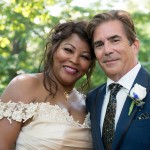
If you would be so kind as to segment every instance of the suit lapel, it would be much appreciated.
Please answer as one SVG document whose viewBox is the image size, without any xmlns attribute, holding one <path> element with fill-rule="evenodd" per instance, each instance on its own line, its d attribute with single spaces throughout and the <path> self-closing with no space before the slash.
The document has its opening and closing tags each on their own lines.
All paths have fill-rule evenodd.
<svg viewBox="0 0 150 150">
<path fill-rule="evenodd" d="M 128 114 L 129 108 L 131 104 L 131 100 L 129 97 L 127 98 L 122 111 L 119 119 L 117 124 L 116 131 L 114 136 L 114 140 L 112 144 L 112 149 L 117 150 L 117 149 L 119 142 L 127 131 L 127 128 L 129 124 L 132 120 L 134 116 L 135 112 L 135 110 L 133 115 L 133 112 L 131 117 L 131 115 L 129 116 Z"/>
<path fill-rule="evenodd" d="M 100 149 L 103 150 L 104 149 L 101 137 L 100 123 L 100 119 L 102 106 L 104 99 L 104 98 L 106 91 L 106 84 L 100 88 L 97 95 L 95 103 L 95 108 L 98 108 L 96 109 L 95 110 L 95 115 L 94 113 L 95 119 L 93 120 L 97 121 L 95 123 L 95 134 L 97 139 L 97 143 L 100 143 Z"/>
<path fill-rule="evenodd" d="M 133 109 L 133 110 L 130 116 L 128 115 L 129 109 L 130 106 L 132 101 L 131 98 L 127 97 L 127 98 L 122 111 L 119 119 L 118 122 L 116 129 L 115 135 L 114 138 L 112 145 L 112 149 L 115 150 L 116 150 L 120 149 L 121 143 L 122 143 L 125 136 L 134 117 L 139 108 L 135 106 Z M 141 85 L 142 86 L 146 87 L 148 90 L 149 78 L 149 74 L 142 68 L 141 68 L 132 86 L 132 87 L 137 83 Z"/>
</svg>

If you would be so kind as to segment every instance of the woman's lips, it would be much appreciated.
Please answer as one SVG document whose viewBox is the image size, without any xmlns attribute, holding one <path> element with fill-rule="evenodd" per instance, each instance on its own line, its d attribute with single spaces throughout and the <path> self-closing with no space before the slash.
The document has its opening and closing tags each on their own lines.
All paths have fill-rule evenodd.
<svg viewBox="0 0 150 150">
<path fill-rule="evenodd" d="M 70 73 L 73 74 L 77 73 L 79 71 L 77 69 L 72 67 L 66 66 L 64 66 L 65 70 Z"/>
</svg>

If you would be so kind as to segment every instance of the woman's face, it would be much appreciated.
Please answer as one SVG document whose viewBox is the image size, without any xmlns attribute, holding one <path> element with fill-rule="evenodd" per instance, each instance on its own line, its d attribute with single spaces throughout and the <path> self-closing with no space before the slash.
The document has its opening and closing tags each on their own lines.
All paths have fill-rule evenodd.
<svg viewBox="0 0 150 150">
<path fill-rule="evenodd" d="M 72 34 L 70 37 L 62 42 L 55 53 L 54 54 L 53 61 L 54 59 L 53 68 L 53 73 L 56 79 L 60 84 L 65 85 L 74 86 L 75 82 L 83 76 L 84 76 L 87 71 L 88 71 L 91 61 L 91 59 L 90 48 L 86 42 L 81 39 L 80 38 L 77 34 Z"/>
</svg>

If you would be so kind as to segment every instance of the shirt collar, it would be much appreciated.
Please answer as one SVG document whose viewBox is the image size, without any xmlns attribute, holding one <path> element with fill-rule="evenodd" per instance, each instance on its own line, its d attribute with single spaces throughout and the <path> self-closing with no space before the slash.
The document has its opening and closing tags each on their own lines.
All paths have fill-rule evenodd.
<svg viewBox="0 0 150 150">
<path fill-rule="evenodd" d="M 128 90 L 130 90 L 135 79 L 141 67 L 141 65 L 139 62 L 136 66 L 127 73 L 117 82 L 115 82 L 121 85 Z M 114 83 L 114 81 L 109 78 L 107 78 L 107 89 L 108 91 L 108 86 L 112 83 Z"/>
</svg>

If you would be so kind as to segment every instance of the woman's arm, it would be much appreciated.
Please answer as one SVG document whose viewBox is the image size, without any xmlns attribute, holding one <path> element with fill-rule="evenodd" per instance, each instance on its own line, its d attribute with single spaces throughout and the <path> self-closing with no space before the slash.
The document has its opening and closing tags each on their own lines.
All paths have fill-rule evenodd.
<svg viewBox="0 0 150 150">
<path fill-rule="evenodd" d="M 18 136 L 21 129 L 22 124 L 22 120 L 20 121 L 14 121 L 11 117 L 12 112 L 15 112 L 16 110 L 11 104 L 11 107 L 8 103 L 10 100 L 13 104 L 14 101 L 16 105 L 20 102 L 26 103 L 30 103 L 32 100 L 33 95 L 31 94 L 30 94 L 33 89 L 34 84 L 34 80 L 32 76 L 30 75 L 20 75 L 16 77 L 8 84 L 8 85 L 2 94 L 0 100 L 1 98 L 1 102 L 0 111 L 2 113 L 3 112 L 0 116 L 2 115 L 3 116 L 2 120 L 0 117 L 0 146 L 0 150 L 11 150 L 11 149 L 14 145 L 16 142 Z M 6 117 L 9 115 L 10 115 L 10 117 Z M 6 113 L 5 115 L 4 113 L 4 111 Z M 12 108 L 14 109 L 9 109 Z M 10 110 L 12 111 L 7 111 Z"/>
<path fill-rule="evenodd" d="M 2 118 L 4 119 L 0 120 L 0 150 L 11 150 L 12 148 L 15 144 L 17 138 L 19 134 L 21 127 L 21 123 L 14 121 L 13 120 L 11 125 L 10 123 L 6 118 Z"/>
</svg>

